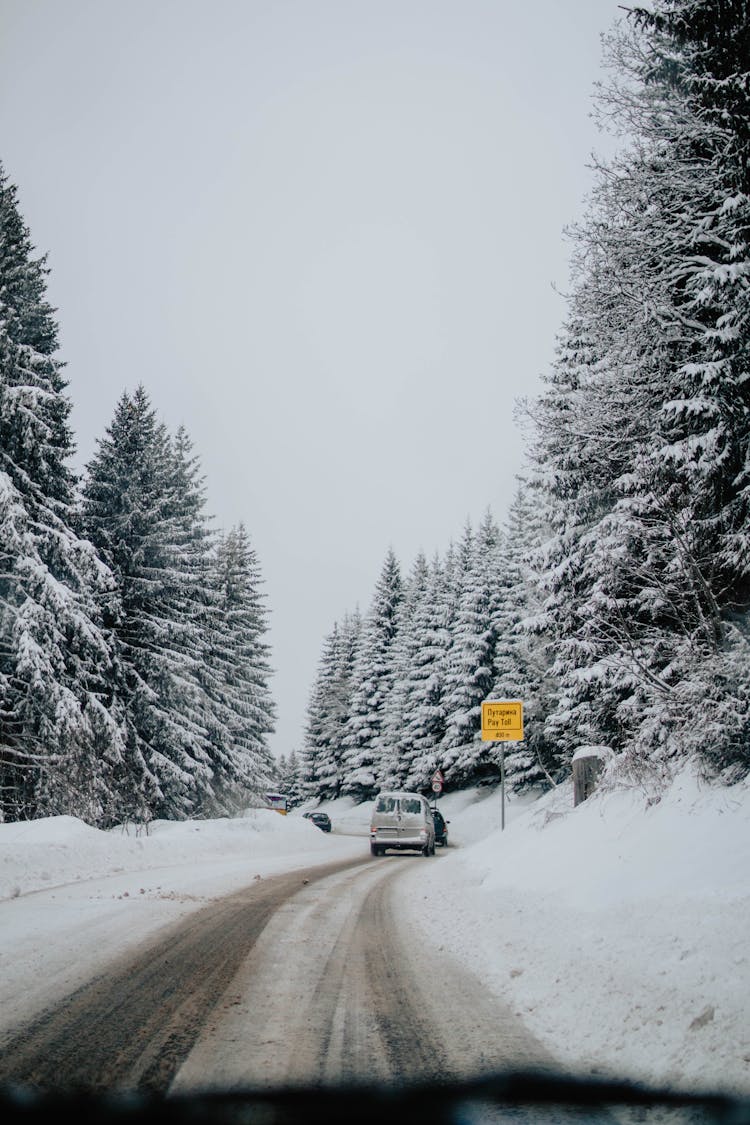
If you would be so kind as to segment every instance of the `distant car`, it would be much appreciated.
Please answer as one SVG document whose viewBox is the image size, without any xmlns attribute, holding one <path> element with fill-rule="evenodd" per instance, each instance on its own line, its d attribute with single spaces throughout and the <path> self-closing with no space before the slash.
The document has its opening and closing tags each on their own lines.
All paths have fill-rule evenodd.
<svg viewBox="0 0 750 1125">
<path fill-rule="evenodd" d="M 447 847 L 448 843 L 448 834 L 447 825 L 449 822 L 445 820 L 441 812 L 433 807 L 432 813 L 435 829 L 435 844 L 440 846 Z"/>
<path fill-rule="evenodd" d="M 323 831 L 330 832 L 332 828 L 332 824 L 329 815 L 323 812 L 313 812 L 304 812 L 304 818 L 310 819 L 313 823 Z"/>
</svg>

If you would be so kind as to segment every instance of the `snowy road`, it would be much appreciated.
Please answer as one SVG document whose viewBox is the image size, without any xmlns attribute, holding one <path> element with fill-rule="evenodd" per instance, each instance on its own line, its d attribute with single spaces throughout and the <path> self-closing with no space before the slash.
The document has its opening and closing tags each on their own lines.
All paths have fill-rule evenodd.
<svg viewBox="0 0 750 1125">
<path fill-rule="evenodd" d="M 194 822 L 157 822 L 144 834 L 127 828 L 99 831 L 67 817 L 0 826 L 0 1055 L 27 1028 L 70 1004 L 92 980 L 107 982 L 119 968 L 129 986 L 128 968 L 171 933 L 187 935 L 205 910 L 215 917 L 238 892 L 249 912 L 282 875 L 292 877 L 257 928 L 241 914 L 237 942 L 170 1063 L 175 1088 L 338 1074 L 387 1075 L 423 1065 L 428 1072 L 495 1069 L 498 1064 L 544 1057 L 521 1023 L 572 1073 L 747 1094 L 750 1089 L 748 928 L 750 924 L 750 787 L 710 788 L 686 770 L 656 804 L 642 792 L 613 792 L 574 808 L 565 786 L 538 800 L 510 802 L 507 832 L 500 832 L 497 794 L 459 792 L 442 799 L 453 845 L 433 859 L 400 855 L 369 860 L 369 808 L 346 799 L 327 805 L 335 831 L 324 835 L 301 817 L 254 811 L 245 817 Z M 115 1004 L 95 1031 L 109 1045 L 126 1038 L 125 1011 Z M 314 881 L 314 865 L 338 864 L 341 874 Z M 210 967 L 218 962 L 222 933 L 208 940 Z M 70 1042 L 83 1063 L 85 1041 L 70 1031 Z M 383 946 L 378 932 L 391 928 L 394 942 Z M 173 994 L 184 999 L 179 970 Z"/>
<path fill-rule="evenodd" d="M 198 1043 L 176 1078 L 175 1090 L 203 1086 L 207 1080 L 224 1087 L 373 1080 L 448 1079 L 510 1065 L 543 1065 L 548 1057 L 506 1005 L 488 997 L 480 982 L 458 964 L 428 946 L 423 929 L 413 929 L 402 915 L 396 884 L 400 877 L 425 862 L 421 857 L 393 856 L 328 877 L 299 891 L 274 915 L 227 993 L 216 1026 Z"/>
<path fill-rule="evenodd" d="M 264 879 L 195 913 L 117 961 L 4 1045 L 0 1081 L 31 1082 L 45 1087 L 75 1084 L 97 1089 L 120 1087 L 154 1090 L 254 1086 L 350 1080 L 448 1079 L 511 1065 L 544 1065 L 549 1059 L 510 1009 L 492 997 L 468 971 L 428 946 L 418 928 L 401 916 L 396 888 L 399 878 L 424 859 L 394 856 L 381 861 L 344 862 Z"/>
<path fill-rule="evenodd" d="M 5 1045 L 0 1065 L 0 1082 L 32 1084 L 45 1088 L 83 1086 L 100 1091 L 118 1087 L 164 1091 L 202 1030 L 203 1025 L 271 915 L 291 895 L 306 883 L 352 863 L 348 860 L 304 871 L 298 870 L 254 883 L 242 890 L 215 901 L 115 961 L 57 1005 L 44 1012 Z"/>
</svg>

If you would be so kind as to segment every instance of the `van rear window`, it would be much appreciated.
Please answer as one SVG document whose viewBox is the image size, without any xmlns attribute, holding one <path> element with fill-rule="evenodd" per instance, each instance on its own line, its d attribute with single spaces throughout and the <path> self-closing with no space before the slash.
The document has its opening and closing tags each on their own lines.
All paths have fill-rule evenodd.
<svg viewBox="0 0 750 1125">
<path fill-rule="evenodd" d="M 383 813 L 392 813 L 396 811 L 396 806 L 397 802 L 395 798 L 391 797 L 379 797 L 376 806 L 376 812 Z"/>
<path fill-rule="evenodd" d="M 401 798 L 401 812 L 409 814 L 419 814 L 422 808 L 421 803 L 417 798 Z"/>
</svg>

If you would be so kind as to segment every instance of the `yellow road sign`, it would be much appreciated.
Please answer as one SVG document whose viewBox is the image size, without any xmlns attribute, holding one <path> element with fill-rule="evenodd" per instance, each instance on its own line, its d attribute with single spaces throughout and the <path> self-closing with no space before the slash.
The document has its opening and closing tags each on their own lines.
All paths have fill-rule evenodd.
<svg viewBox="0 0 750 1125">
<path fill-rule="evenodd" d="M 523 728 L 523 704 L 521 700 L 491 701 L 482 702 L 482 740 L 501 741 L 523 741 L 524 737 Z"/>
</svg>

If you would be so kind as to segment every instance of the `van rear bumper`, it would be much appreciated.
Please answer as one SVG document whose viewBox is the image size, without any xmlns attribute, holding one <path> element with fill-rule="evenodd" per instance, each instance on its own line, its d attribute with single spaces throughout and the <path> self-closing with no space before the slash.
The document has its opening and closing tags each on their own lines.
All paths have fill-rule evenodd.
<svg viewBox="0 0 750 1125">
<path fill-rule="evenodd" d="M 371 842 L 380 847 L 395 850 L 421 850 L 430 842 L 419 836 L 402 836 L 395 838 L 388 836 L 377 834 L 371 834 Z"/>
</svg>

